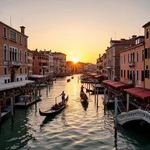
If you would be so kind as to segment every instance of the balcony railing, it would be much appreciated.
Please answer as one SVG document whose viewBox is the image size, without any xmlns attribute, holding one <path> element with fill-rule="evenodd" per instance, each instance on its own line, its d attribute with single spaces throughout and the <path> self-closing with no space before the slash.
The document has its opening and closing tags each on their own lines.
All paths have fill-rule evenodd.
<svg viewBox="0 0 150 150">
<path fill-rule="evenodd" d="M 8 63 L 9 67 L 19 67 L 23 64 L 21 62 L 17 61 L 9 61 L 9 65 Z"/>
<path fill-rule="evenodd" d="M 109 65 L 105 67 L 108 69 L 112 69 L 112 67 L 113 66 Z"/>
<path fill-rule="evenodd" d="M 135 62 L 133 61 L 134 62 L 129 62 L 128 65 L 130 67 L 134 67 L 135 66 Z"/>
</svg>

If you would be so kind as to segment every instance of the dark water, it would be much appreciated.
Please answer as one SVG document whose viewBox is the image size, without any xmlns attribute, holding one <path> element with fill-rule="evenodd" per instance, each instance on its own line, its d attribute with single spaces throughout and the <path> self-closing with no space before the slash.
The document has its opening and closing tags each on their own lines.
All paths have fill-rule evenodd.
<svg viewBox="0 0 150 150">
<path fill-rule="evenodd" d="M 136 132 L 119 126 L 118 129 L 117 135 L 115 135 L 114 127 L 113 114 L 113 110 L 105 110 L 101 98 L 104 95 L 99 95 L 99 107 L 97 108 L 93 95 L 88 95 L 90 101 L 88 107 L 84 108 L 80 102 L 79 96 L 81 84 L 78 81 L 79 75 L 75 75 L 71 82 L 67 83 L 67 78 L 62 78 L 58 79 L 50 89 L 50 90 L 47 96 L 46 88 L 43 88 L 41 92 L 43 93 L 42 101 L 37 103 L 36 105 L 33 105 L 27 109 L 17 109 L 13 126 L 12 126 L 10 118 L 5 121 L 2 125 L 0 132 L 0 150 L 19 150 L 17 149 L 26 150 L 28 149 L 33 150 L 110 150 L 118 148 L 119 149 L 145 150 L 150 150 L 150 143 L 147 137 Z M 63 112 L 58 115 L 53 119 L 46 118 L 39 115 L 38 109 L 46 110 L 55 103 L 55 97 L 59 95 L 63 89 L 68 96 L 69 94 L 69 101 L 68 106 Z M 57 97 L 57 101 L 61 100 Z"/>
</svg>

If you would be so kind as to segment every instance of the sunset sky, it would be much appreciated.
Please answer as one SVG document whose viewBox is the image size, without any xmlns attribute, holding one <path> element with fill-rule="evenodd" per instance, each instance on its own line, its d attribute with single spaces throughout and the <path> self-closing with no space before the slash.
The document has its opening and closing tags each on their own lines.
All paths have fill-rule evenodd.
<svg viewBox="0 0 150 150">
<path fill-rule="evenodd" d="M 104 53 L 107 46 L 109 46 L 110 38 L 115 39 L 128 38 L 134 35 L 143 35 L 143 30 L 142 26 L 150 20 L 150 10 L 149 8 L 150 4 L 150 0 L 0 0 L 0 20 L 5 23 L 20 31 L 20 26 L 22 25 L 26 27 L 25 32 L 29 37 L 28 42 L 28 48 L 32 50 L 36 49 L 45 49 L 65 53 L 67 56 L 67 60 L 73 60 L 75 59 L 82 62 L 88 62 L 95 63 L 99 55 Z"/>
</svg>

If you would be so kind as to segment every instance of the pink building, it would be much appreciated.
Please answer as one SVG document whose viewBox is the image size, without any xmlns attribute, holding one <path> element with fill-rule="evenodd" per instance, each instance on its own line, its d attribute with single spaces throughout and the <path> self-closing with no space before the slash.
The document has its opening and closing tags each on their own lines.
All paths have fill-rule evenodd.
<svg viewBox="0 0 150 150">
<path fill-rule="evenodd" d="M 120 52 L 120 81 L 129 84 L 131 84 L 136 87 L 143 87 L 144 85 L 144 36 L 139 36 L 136 38 L 136 42 L 135 46 L 130 47 Z"/>
</svg>

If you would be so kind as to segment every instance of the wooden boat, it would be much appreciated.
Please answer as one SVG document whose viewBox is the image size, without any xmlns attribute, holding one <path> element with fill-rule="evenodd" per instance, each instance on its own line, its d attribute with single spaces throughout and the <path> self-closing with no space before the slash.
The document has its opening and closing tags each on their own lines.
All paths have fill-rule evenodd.
<svg viewBox="0 0 150 150">
<path fill-rule="evenodd" d="M 88 101 L 88 97 L 87 97 L 86 93 L 85 93 L 81 91 L 80 94 L 81 101 Z"/>
<path fill-rule="evenodd" d="M 42 112 L 39 108 L 39 112 L 41 116 L 51 116 L 52 117 L 56 115 L 61 112 L 64 108 L 66 108 L 68 102 L 69 96 L 67 96 L 64 101 L 64 102 L 63 106 L 61 101 L 59 104 L 61 106 L 57 108 L 56 109 L 54 105 L 51 109 L 50 109 L 46 111 L 44 111 Z"/>
</svg>

